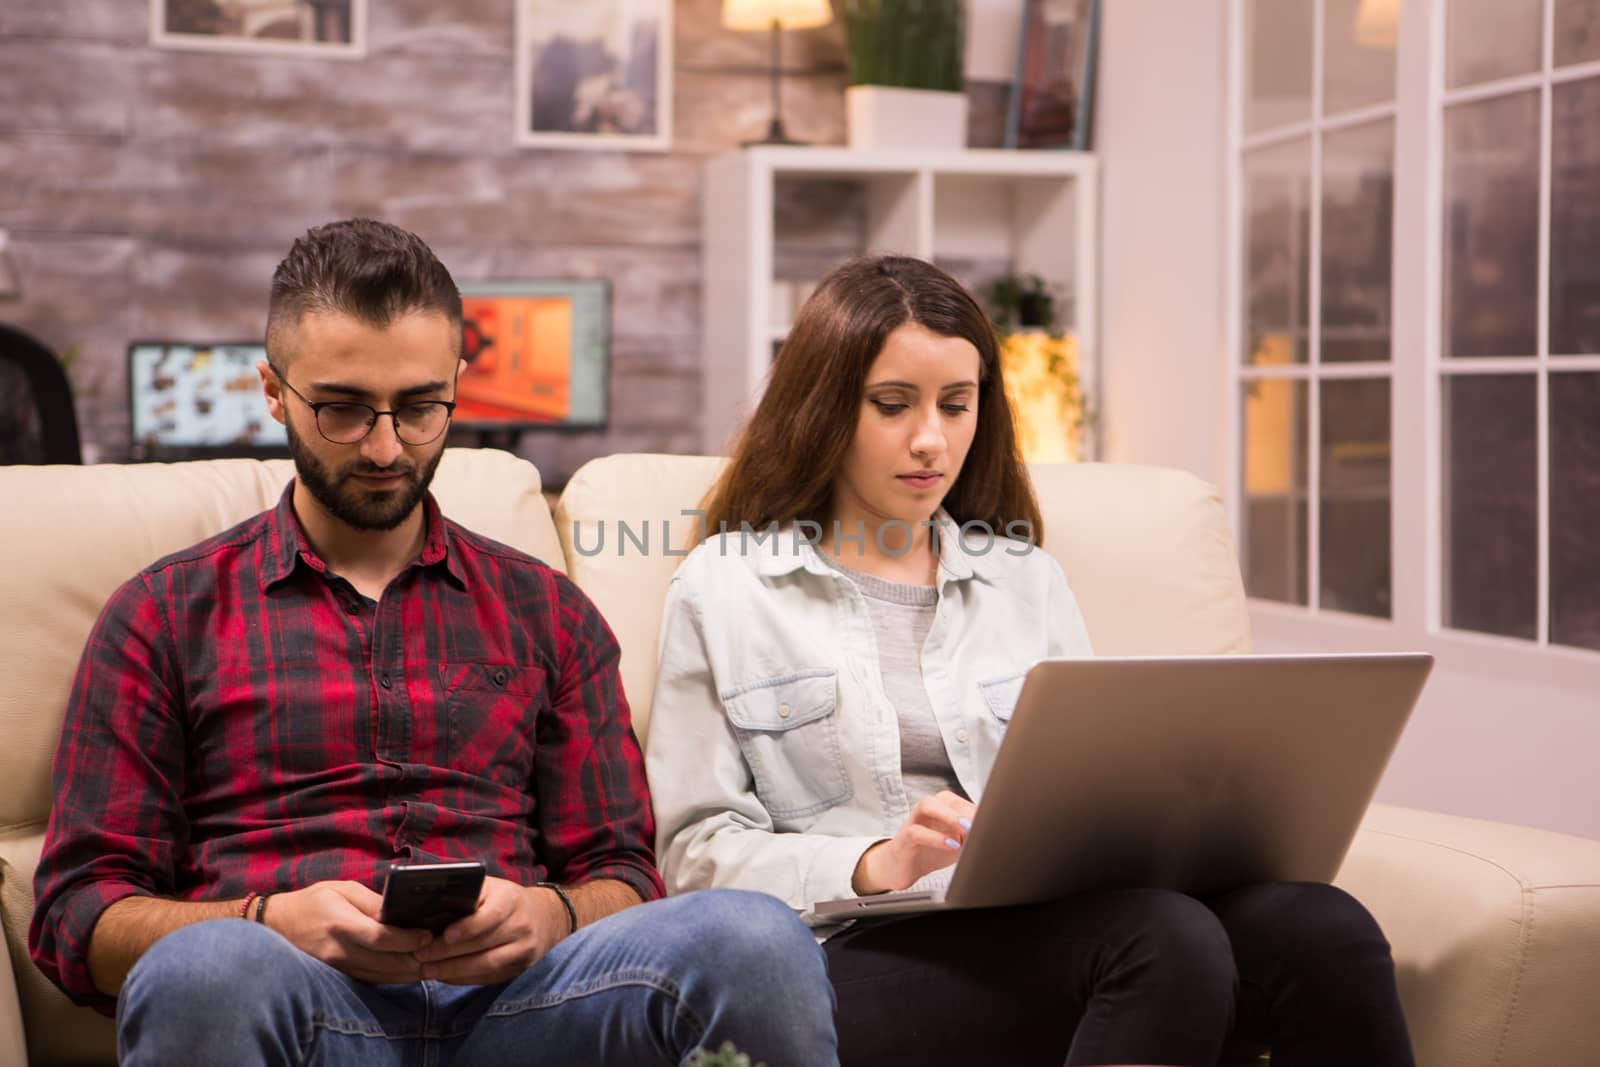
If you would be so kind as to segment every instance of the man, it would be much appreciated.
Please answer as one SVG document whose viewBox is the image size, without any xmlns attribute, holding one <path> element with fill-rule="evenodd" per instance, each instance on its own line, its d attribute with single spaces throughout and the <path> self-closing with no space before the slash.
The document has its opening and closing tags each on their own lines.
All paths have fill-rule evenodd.
<svg viewBox="0 0 1600 1067">
<path fill-rule="evenodd" d="M 697 1048 L 731 1043 L 772 1065 L 835 1063 L 832 1000 L 820 953 L 803 924 L 773 898 L 743 893 L 691 894 L 665 901 L 652 851 L 653 825 L 640 757 L 619 683 L 617 643 L 591 603 L 558 572 L 444 519 L 427 489 L 442 452 L 461 362 L 461 301 L 451 277 L 419 238 L 386 224 L 358 219 L 316 228 L 297 241 L 273 277 L 262 384 L 269 413 L 286 426 L 297 475 L 275 509 L 155 564 L 117 590 L 89 636 L 53 767 L 56 800 L 38 873 L 30 947 L 36 964 L 78 1002 L 116 1010 L 122 1064 L 680 1063 Z M 392 862 L 482 860 L 488 872 L 476 910 L 436 935 L 379 922 L 380 887 Z"/>
</svg>

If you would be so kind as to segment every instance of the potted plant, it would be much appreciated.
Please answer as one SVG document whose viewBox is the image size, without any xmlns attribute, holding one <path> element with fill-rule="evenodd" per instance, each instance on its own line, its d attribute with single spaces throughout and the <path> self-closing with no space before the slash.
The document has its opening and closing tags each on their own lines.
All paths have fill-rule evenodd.
<svg viewBox="0 0 1600 1067">
<path fill-rule="evenodd" d="M 854 148 L 965 148 L 968 104 L 964 89 L 964 5 L 962 0 L 839 0 L 848 45 L 851 85 L 846 91 L 848 142 Z"/>
<path fill-rule="evenodd" d="M 703 1048 L 695 1051 L 688 1060 L 688 1067 L 765 1067 L 764 1063 L 752 1064 L 751 1058 L 746 1054 L 741 1052 L 730 1042 L 724 1042 L 719 1049 L 712 1051 Z"/>
<path fill-rule="evenodd" d="M 986 305 L 1000 339 L 1001 373 L 1015 417 L 1019 450 L 1027 462 L 1075 462 L 1083 456 L 1085 431 L 1093 419 L 1079 378 L 1077 340 L 1064 332 L 1056 312 L 1056 292 L 1049 282 L 1037 274 L 1007 275 L 997 278 L 983 289 Z"/>
</svg>

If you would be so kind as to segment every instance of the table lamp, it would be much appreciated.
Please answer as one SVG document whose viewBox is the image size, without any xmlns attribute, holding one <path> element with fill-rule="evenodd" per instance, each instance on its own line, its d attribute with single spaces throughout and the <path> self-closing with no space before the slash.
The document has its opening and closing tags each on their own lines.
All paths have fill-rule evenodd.
<svg viewBox="0 0 1600 1067">
<path fill-rule="evenodd" d="M 735 30 L 770 30 L 772 46 L 771 74 L 772 114 L 766 138 L 745 144 L 794 144 L 801 143 L 788 137 L 781 118 L 780 95 L 781 58 L 780 43 L 782 29 L 801 29 L 818 27 L 831 22 L 832 14 L 828 0 L 722 0 L 722 22 L 725 28 Z"/>
</svg>

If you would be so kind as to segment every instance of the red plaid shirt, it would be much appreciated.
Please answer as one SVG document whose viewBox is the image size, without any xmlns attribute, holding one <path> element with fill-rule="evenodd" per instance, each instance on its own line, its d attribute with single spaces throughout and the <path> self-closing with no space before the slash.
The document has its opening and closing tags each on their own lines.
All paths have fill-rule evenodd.
<svg viewBox="0 0 1600 1067">
<path fill-rule="evenodd" d="M 590 600 L 563 576 L 528 556 L 444 520 L 431 496 L 426 499 L 427 538 L 420 556 L 394 580 L 376 606 L 326 567 L 310 548 L 291 506 L 292 483 L 275 509 L 152 566 L 120 588 L 102 611 L 80 663 L 53 768 L 55 801 L 37 874 L 30 946 L 34 962 L 75 1000 L 105 1009 L 114 1002 L 96 992 L 86 966 L 89 937 L 103 909 L 131 894 L 199 901 L 294 889 L 325 880 L 350 879 L 378 889 L 391 860 L 482 859 L 490 874 L 518 882 L 620 879 L 647 901 L 664 893 L 653 857 L 653 823 L 641 757 L 620 685 L 617 642 Z"/>
</svg>

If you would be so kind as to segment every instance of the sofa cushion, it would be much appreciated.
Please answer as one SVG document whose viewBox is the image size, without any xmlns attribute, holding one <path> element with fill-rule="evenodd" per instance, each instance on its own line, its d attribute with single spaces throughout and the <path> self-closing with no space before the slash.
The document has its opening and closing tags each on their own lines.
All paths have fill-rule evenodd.
<svg viewBox="0 0 1600 1067">
<path fill-rule="evenodd" d="M 1191 474 L 1171 469 L 1119 464 L 1037 464 L 1030 468 L 1045 522 L 1044 546 L 1061 564 L 1084 615 L 1097 655 L 1212 654 L 1249 652 L 1250 637 L 1246 599 L 1229 522 L 1217 489 Z"/>
<path fill-rule="evenodd" d="M 162 556 L 199 542 L 273 505 L 294 473 L 291 461 L 215 460 L 180 463 L 57 467 L 0 467 L 0 499 L 17 504 L 16 516 L 0 524 L 0 556 L 8 573 L 0 588 L 0 618 L 27 622 L 10 627 L 0 651 L 0 734 L 7 742 L 0 751 L 0 826 L 24 825 L 46 819 L 50 805 L 49 768 L 76 665 L 88 634 L 104 602 L 119 585 Z M 445 515 L 474 530 L 537 556 L 563 570 L 563 555 L 534 466 L 503 451 L 451 449 L 444 454 L 433 487 Z"/>
<path fill-rule="evenodd" d="M 695 507 L 727 462 L 723 458 L 648 454 L 621 454 L 588 461 L 569 479 L 554 513 L 573 579 L 595 603 L 617 637 L 622 650 L 620 669 L 636 736 L 645 743 L 655 677 L 662 606 L 672 574 L 695 534 L 697 520 L 681 513 Z"/>
<path fill-rule="evenodd" d="M 1030 470 L 1044 509 L 1046 548 L 1062 565 L 1084 613 L 1096 652 L 1117 655 L 1245 652 L 1250 644 L 1246 603 L 1228 520 L 1216 489 L 1196 477 L 1174 470 L 1129 465 L 1035 465 Z M 621 640 L 623 682 L 639 738 L 646 739 L 655 675 L 661 604 L 680 556 L 668 554 L 660 539 L 665 532 L 678 552 L 693 533 L 694 520 L 686 517 L 722 469 L 722 458 L 635 454 L 611 456 L 585 464 L 572 476 L 557 506 L 557 522 L 574 580 L 593 598 Z M 637 535 L 647 529 L 651 540 L 641 551 Z M 631 541 L 619 537 L 622 522 L 635 534 Z"/>
</svg>

